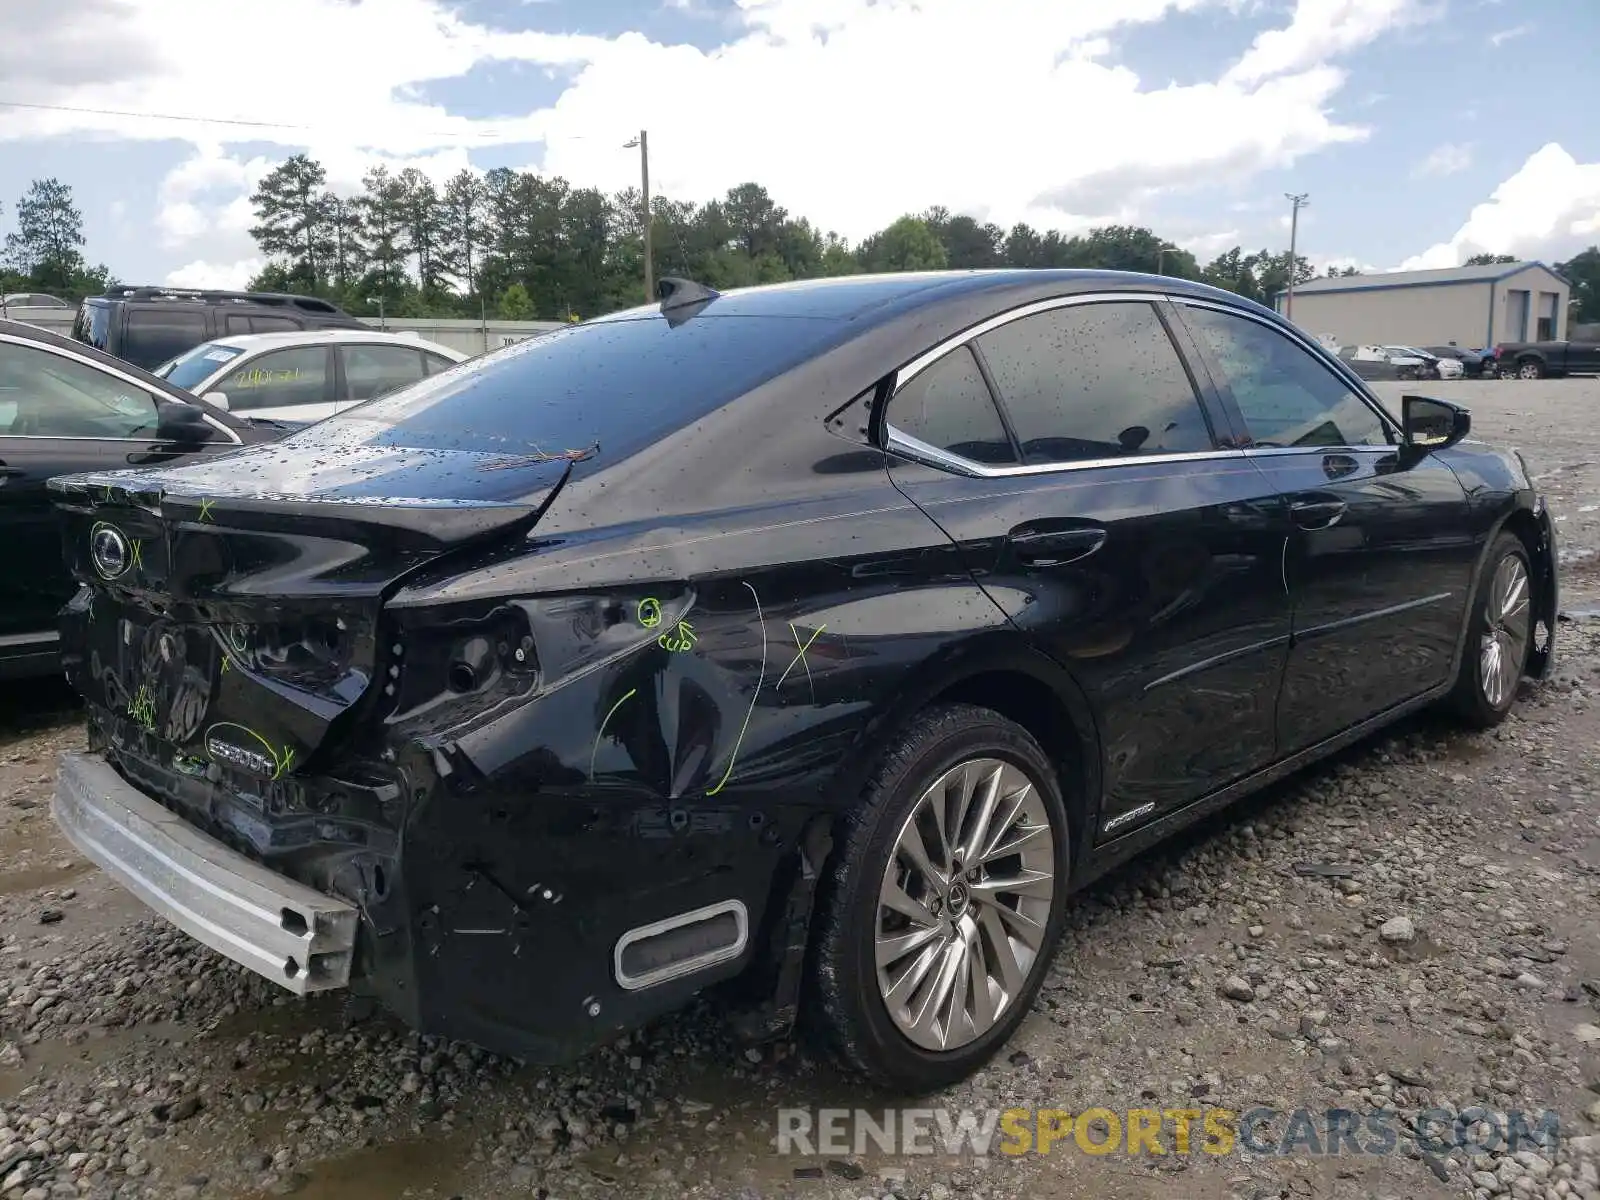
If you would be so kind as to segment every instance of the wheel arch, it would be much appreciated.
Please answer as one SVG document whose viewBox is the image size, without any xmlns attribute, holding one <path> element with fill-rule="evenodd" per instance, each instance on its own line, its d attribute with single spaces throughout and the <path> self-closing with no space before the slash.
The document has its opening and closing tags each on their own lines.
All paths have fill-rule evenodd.
<svg viewBox="0 0 1600 1200">
<path fill-rule="evenodd" d="M 1546 515 L 1529 507 L 1518 507 L 1506 516 L 1496 531 L 1513 533 L 1521 541 L 1528 554 L 1535 588 L 1535 635 L 1531 641 L 1525 674 L 1534 678 L 1546 678 L 1553 663 L 1555 631 L 1559 606 L 1558 570 L 1554 542 Z M 1537 623 L 1543 623 L 1546 631 L 1542 646 L 1537 635 Z"/>
<path fill-rule="evenodd" d="M 1536 678 L 1545 678 L 1553 664 L 1556 622 L 1559 605 L 1559 580 L 1553 530 L 1547 511 L 1530 503 L 1517 504 L 1497 519 L 1489 530 L 1474 565 L 1451 672 L 1451 679 L 1460 671 L 1485 566 L 1496 541 L 1502 533 L 1511 533 L 1520 540 L 1528 554 L 1537 591 L 1535 599 L 1535 621 L 1545 625 L 1546 635 L 1541 647 L 1536 628 L 1524 674 Z"/>
<path fill-rule="evenodd" d="M 996 630 L 981 634 L 948 647 L 913 670 L 882 713 L 863 730 L 836 781 L 839 795 L 847 798 L 837 809 L 841 818 L 865 786 L 885 748 L 923 710 L 945 704 L 969 704 L 993 711 L 1029 731 L 1057 768 L 1077 864 L 1089 848 L 1088 830 L 1093 829 L 1101 783 L 1101 754 L 1097 723 L 1086 695 L 1071 675 L 1017 632 Z"/>
</svg>

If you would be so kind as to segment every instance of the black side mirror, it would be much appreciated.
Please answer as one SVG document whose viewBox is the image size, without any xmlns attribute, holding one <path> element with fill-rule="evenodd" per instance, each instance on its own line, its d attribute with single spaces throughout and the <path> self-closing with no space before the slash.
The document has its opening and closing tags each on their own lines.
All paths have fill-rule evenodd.
<svg viewBox="0 0 1600 1200">
<path fill-rule="evenodd" d="M 1470 414 L 1464 407 L 1445 401 L 1418 396 L 1405 396 L 1402 400 L 1403 459 L 1409 464 L 1418 461 L 1428 453 L 1454 446 L 1469 434 L 1471 426 Z"/>
<path fill-rule="evenodd" d="M 184 444 L 194 444 L 210 440 L 213 432 L 202 409 L 192 404 L 175 402 L 160 405 L 155 437 L 160 441 Z"/>
</svg>

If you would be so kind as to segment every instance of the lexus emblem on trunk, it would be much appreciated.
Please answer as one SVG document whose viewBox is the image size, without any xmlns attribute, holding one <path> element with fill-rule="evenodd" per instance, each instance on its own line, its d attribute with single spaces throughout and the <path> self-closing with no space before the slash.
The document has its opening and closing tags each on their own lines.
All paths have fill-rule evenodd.
<svg viewBox="0 0 1600 1200">
<path fill-rule="evenodd" d="M 90 543 L 91 558 L 96 571 L 107 580 L 116 578 L 127 570 L 130 562 L 130 548 L 127 538 L 115 527 L 102 523 L 96 525 L 91 532 Z"/>
</svg>

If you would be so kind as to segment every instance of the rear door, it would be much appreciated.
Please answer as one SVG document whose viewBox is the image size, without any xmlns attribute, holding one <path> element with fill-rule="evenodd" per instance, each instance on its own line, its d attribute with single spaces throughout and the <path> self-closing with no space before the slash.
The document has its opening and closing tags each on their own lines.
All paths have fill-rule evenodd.
<svg viewBox="0 0 1600 1200">
<path fill-rule="evenodd" d="M 1292 525 L 1284 566 L 1294 611 L 1294 634 L 1279 713 L 1279 747 L 1286 754 L 1312 745 L 1443 683 L 1449 676 L 1476 558 L 1464 490 L 1451 469 L 1432 455 L 1402 471 L 1398 454 L 1398 426 L 1374 401 L 1302 343 L 1269 322 L 1201 301 L 1179 301 L 1178 308 L 1195 337 L 1233 422 L 1250 440 L 1249 456 L 1286 500 Z"/>
<path fill-rule="evenodd" d="M 1118 836 L 1262 766 L 1274 755 L 1276 700 L 1289 637 L 1289 608 L 1281 571 L 1284 520 L 1277 495 L 1239 449 L 1223 415 L 1208 408 L 1172 337 L 1166 305 L 1146 296 L 1114 294 L 1065 298 L 1008 313 L 927 354 L 903 371 L 887 408 L 893 481 L 959 544 L 979 581 L 1010 619 L 1074 677 L 1096 717 L 1104 801 L 1094 827 L 1096 839 Z"/>
<path fill-rule="evenodd" d="M 335 348 L 341 362 L 340 391 L 335 410 L 343 409 L 408 385 L 424 377 L 425 365 L 420 348 L 384 343 L 362 344 L 341 343 Z"/>
<path fill-rule="evenodd" d="M 37 344 L 0 336 L 0 545 L 6 557 L 0 573 L 0 642 L 54 631 L 57 612 L 74 590 L 64 562 L 59 527 L 45 486 L 48 479 L 58 474 L 172 462 L 183 457 L 154 440 L 159 399 L 133 381 Z M 215 445 L 237 445 L 230 434 L 214 429 Z"/>
</svg>

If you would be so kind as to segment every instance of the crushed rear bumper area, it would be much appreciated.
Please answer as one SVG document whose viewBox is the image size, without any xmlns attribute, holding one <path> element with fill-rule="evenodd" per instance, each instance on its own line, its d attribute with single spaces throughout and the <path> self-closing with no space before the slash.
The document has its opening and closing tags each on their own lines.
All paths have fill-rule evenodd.
<svg viewBox="0 0 1600 1200">
<path fill-rule="evenodd" d="M 53 809 L 54 820 L 78 849 L 157 913 L 207 946 L 299 996 L 349 985 L 359 917 L 355 905 L 308 887 L 264 867 L 205 834 L 132 786 L 100 757 L 68 752 L 61 757 Z"/>
</svg>

